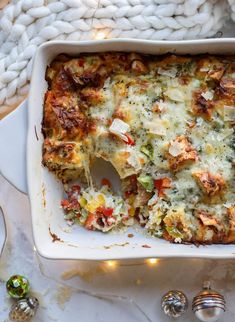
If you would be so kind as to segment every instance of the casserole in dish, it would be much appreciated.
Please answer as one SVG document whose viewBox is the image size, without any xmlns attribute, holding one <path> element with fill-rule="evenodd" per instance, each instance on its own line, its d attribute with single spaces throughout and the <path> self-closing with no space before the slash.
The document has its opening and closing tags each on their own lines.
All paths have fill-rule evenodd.
<svg viewBox="0 0 235 322">
<path fill-rule="evenodd" d="M 46 75 L 48 86 L 44 101 L 44 112 L 42 128 L 44 136 L 43 151 L 43 164 L 63 182 L 68 198 L 62 200 L 66 220 L 71 224 L 77 223 L 90 230 L 98 230 L 103 232 L 118 231 L 137 223 L 152 236 L 179 243 L 186 242 L 206 244 L 235 242 L 235 188 L 234 184 L 235 166 L 235 61 L 233 56 L 199 55 L 195 56 L 177 55 L 149 55 L 131 52 L 106 52 L 102 53 L 87 53 L 74 57 L 62 54 L 55 58 L 47 68 Z M 96 158 L 110 162 L 117 172 L 122 182 L 122 196 L 113 193 L 112 184 L 107 178 L 103 178 L 101 183 L 95 183 L 90 172 Z M 85 189 L 76 184 L 68 188 L 68 183 L 77 179 L 84 180 Z"/>
<path fill-rule="evenodd" d="M 129 40 L 116 40 L 73 43 L 63 42 L 53 42 L 45 44 L 39 48 L 35 57 L 31 85 L 29 101 L 29 117 L 27 151 L 27 167 L 28 189 L 31 205 L 35 245 L 41 255 L 50 258 L 99 259 L 124 258 L 163 257 L 175 256 L 186 257 L 232 257 L 235 249 L 234 245 L 214 245 L 197 247 L 193 245 L 171 244 L 163 240 L 151 238 L 131 228 L 125 233 L 102 234 L 98 232 L 91 232 L 76 226 L 69 228 L 64 221 L 62 209 L 58 206 L 63 196 L 63 185 L 41 165 L 42 159 L 42 148 L 43 137 L 41 133 L 41 126 L 43 110 L 44 94 L 48 88 L 45 79 L 46 68 L 58 54 L 65 53 L 71 55 L 76 55 L 80 53 L 118 51 L 160 55 L 165 53 L 188 54 L 208 53 L 213 54 L 234 54 L 235 41 L 226 39 L 177 42 L 158 42 Z M 96 173 L 101 172 L 102 164 Z"/>
</svg>

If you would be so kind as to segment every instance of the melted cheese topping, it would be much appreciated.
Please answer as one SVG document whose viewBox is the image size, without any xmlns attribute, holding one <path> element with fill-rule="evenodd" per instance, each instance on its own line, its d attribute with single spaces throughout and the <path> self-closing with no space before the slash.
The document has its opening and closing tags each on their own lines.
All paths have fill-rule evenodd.
<svg viewBox="0 0 235 322">
<path fill-rule="evenodd" d="M 235 154 L 234 118 L 235 112 L 235 63 L 233 57 L 200 56 L 196 57 L 166 56 L 154 56 L 120 53 L 105 53 L 98 55 L 85 54 L 73 59 L 63 56 L 53 62 L 47 72 L 49 88 L 45 98 L 43 128 L 45 136 L 43 158 L 44 164 L 64 181 L 76 178 L 86 169 L 95 157 L 100 157 L 112 163 L 123 181 L 123 193 L 128 204 L 132 207 L 138 221 L 153 235 L 177 242 L 182 241 L 208 243 L 213 242 L 218 243 L 235 242 L 231 215 L 235 202 L 234 166 Z"/>
</svg>

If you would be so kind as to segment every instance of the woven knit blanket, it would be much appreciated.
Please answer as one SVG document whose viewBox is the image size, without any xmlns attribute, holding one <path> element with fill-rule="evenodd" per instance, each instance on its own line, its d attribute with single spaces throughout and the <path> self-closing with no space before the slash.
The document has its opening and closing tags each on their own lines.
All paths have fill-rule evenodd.
<svg viewBox="0 0 235 322">
<path fill-rule="evenodd" d="M 235 0 L 112 0 L 13 0 L 1 10 L 0 17 L 0 118 L 12 104 L 16 104 L 23 96 L 27 95 L 31 72 L 33 56 L 37 47 L 45 41 L 57 39 L 64 40 L 84 40 L 120 37 L 127 38 L 137 38 L 157 40 L 174 40 L 208 38 L 214 36 L 231 17 L 235 22 Z"/>
</svg>

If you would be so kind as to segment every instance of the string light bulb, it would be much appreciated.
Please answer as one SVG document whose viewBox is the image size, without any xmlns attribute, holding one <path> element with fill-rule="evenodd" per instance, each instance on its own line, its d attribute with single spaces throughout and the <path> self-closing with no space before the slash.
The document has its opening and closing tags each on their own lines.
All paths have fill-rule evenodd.
<svg viewBox="0 0 235 322">
<path fill-rule="evenodd" d="M 105 31 L 101 30 L 99 31 L 97 31 L 94 36 L 95 39 L 97 40 L 101 40 L 106 38 L 107 34 Z"/>
<path fill-rule="evenodd" d="M 159 259 L 155 258 L 149 258 L 148 260 L 147 258 L 147 262 L 151 265 L 154 265 L 158 263 L 159 261 Z"/>
<path fill-rule="evenodd" d="M 115 268 L 117 266 L 117 262 L 112 260 L 110 260 L 106 262 L 106 265 L 111 268 Z"/>
</svg>

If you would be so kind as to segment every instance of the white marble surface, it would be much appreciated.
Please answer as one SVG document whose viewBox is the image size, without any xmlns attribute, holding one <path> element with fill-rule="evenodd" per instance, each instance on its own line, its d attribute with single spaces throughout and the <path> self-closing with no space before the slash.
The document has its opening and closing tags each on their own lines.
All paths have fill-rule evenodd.
<svg viewBox="0 0 235 322">
<path fill-rule="evenodd" d="M 0 264 L 0 277 L 3 283 L 0 284 L 0 321 L 6 321 L 11 303 L 6 295 L 4 283 L 10 275 L 17 273 L 27 276 L 31 280 L 32 290 L 40 299 L 41 307 L 34 321 L 47 322 L 51 321 L 70 322 L 91 322 L 95 321 L 109 322 L 111 318 L 113 322 L 120 321 L 131 322 L 137 321 L 141 322 L 150 321 L 170 321 L 162 312 L 160 308 L 161 296 L 170 289 L 180 289 L 186 293 L 190 302 L 190 307 L 186 315 L 178 320 L 182 322 L 191 321 L 197 321 L 191 310 L 191 302 L 193 297 L 200 289 L 203 280 L 210 280 L 214 288 L 224 294 L 227 302 L 227 310 L 220 322 L 235 322 L 235 316 L 235 272 L 234 268 L 235 260 L 205 260 L 195 259 L 187 260 L 177 259 L 159 260 L 154 265 L 144 261 L 132 261 L 112 262 L 115 266 L 110 266 L 104 262 L 51 261 L 38 257 L 33 248 L 29 204 L 28 198 L 19 192 L 8 183 L 0 176 L 0 204 L 4 210 L 8 229 L 8 240 Z M 67 279 L 63 279 L 66 274 L 75 277 Z M 4 225 L 0 220 L 2 236 Z"/>
<path fill-rule="evenodd" d="M 162 313 L 160 306 L 161 296 L 170 289 L 178 289 L 184 291 L 189 299 L 189 309 L 183 317 L 177 320 L 181 322 L 197 322 L 191 311 L 191 302 L 193 297 L 200 289 L 203 281 L 210 280 L 214 288 L 224 294 L 227 302 L 227 311 L 219 322 L 235 322 L 235 260 L 207 260 L 193 259 L 189 260 L 177 259 L 158 260 L 157 263 L 151 264 L 145 261 L 125 261 L 108 263 L 102 262 L 56 261 L 45 260 L 37 255 L 34 250 L 32 235 L 29 202 L 27 196 L 19 192 L 0 176 L 0 206 L 3 208 L 7 223 L 7 230 L 8 236 L 6 246 L 0 260 L 0 313 L 0 321 L 6 321 L 11 303 L 5 291 L 5 282 L 9 276 L 16 273 L 23 274 L 30 279 L 32 292 L 38 296 L 41 304 L 34 322 L 48 322 L 52 321 L 67 322 L 106 322 L 115 321 L 132 322 L 159 321 L 166 322 L 171 320 Z M 228 24 L 223 33 L 223 37 L 235 37 L 235 31 L 233 22 Z M 4 223 L 0 214 L 0 248 L 4 240 Z"/>
</svg>

